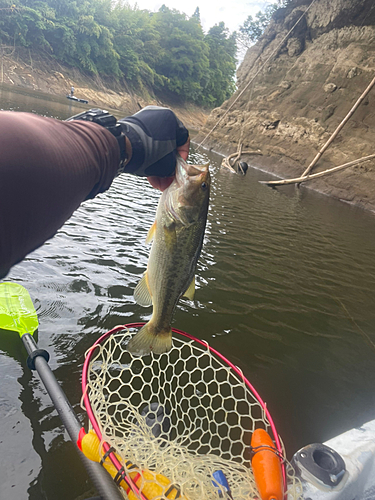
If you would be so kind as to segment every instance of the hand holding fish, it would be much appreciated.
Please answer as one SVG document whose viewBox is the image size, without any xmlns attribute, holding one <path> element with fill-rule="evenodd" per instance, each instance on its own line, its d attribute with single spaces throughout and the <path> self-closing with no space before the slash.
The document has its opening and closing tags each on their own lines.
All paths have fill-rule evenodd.
<svg viewBox="0 0 375 500">
<path fill-rule="evenodd" d="M 145 176 L 151 178 L 152 185 L 154 177 L 164 178 L 173 177 L 175 172 L 176 167 L 177 153 L 180 153 L 183 158 L 186 159 L 189 151 L 189 134 L 187 129 L 170 109 L 156 106 L 148 106 L 131 116 L 118 121 L 120 122 L 123 132 L 129 141 L 130 157 L 124 168 L 124 172 L 131 173 L 140 176 Z M 160 182 L 160 187 L 163 189 L 169 182 Z"/>
<path fill-rule="evenodd" d="M 175 176 L 167 177 L 149 176 L 147 178 L 151 185 L 158 190 L 163 191 L 168 188 L 173 181 Z M 178 153 L 185 162 L 188 157 L 190 145 L 190 137 L 184 145 L 177 147 L 177 155 Z"/>
</svg>

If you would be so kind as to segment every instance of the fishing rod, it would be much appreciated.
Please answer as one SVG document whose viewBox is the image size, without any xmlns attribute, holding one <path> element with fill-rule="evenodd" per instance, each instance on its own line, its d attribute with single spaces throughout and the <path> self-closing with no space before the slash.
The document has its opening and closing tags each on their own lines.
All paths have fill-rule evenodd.
<svg viewBox="0 0 375 500">
<path fill-rule="evenodd" d="M 52 401 L 72 441 L 75 445 L 82 461 L 91 480 L 102 500 L 124 500 L 122 495 L 110 476 L 100 463 L 94 462 L 86 458 L 79 450 L 76 444 L 82 426 L 62 389 L 58 383 L 48 363 L 50 354 L 44 349 L 39 349 L 34 339 L 33 335 L 38 327 L 38 318 L 33 303 L 27 290 L 22 286 L 15 283 L 5 282 L 0 284 L 0 329 L 10 330 L 18 333 L 28 354 L 27 365 L 32 370 L 36 370 Z"/>
</svg>

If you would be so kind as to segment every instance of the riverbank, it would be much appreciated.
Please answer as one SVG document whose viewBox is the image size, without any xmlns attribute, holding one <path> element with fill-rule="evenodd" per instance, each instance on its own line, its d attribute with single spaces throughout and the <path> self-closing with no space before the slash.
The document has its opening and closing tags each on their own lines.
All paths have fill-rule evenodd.
<svg viewBox="0 0 375 500">
<path fill-rule="evenodd" d="M 209 115 L 208 111 L 193 105 L 158 99 L 145 88 L 142 95 L 134 93 L 125 82 L 108 81 L 104 78 L 85 75 L 76 69 L 63 66 L 50 56 L 35 53 L 18 47 L 10 57 L 3 56 L 0 78 L 4 85 L 31 90 L 65 98 L 73 85 L 76 97 L 89 100 L 88 106 L 108 109 L 118 116 L 127 116 L 150 104 L 171 107 L 189 129 L 199 132 L 193 139 L 198 144 L 221 118 L 220 125 L 204 144 L 205 148 L 214 150 L 226 156 L 236 151 L 239 138 L 243 141 L 244 149 L 261 150 L 262 156 L 243 157 L 250 165 L 283 178 L 299 177 L 344 116 L 368 82 L 373 66 L 354 66 L 354 60 L 365 56 L 365 41 L 367 56 L 375 53 L 369 37 L 375 29 L 361 28 L 363 40 L 356 42 L 356 31 L 352 30 L 341 37 L 341 43 L 352 42 L 340 57 L 342 68 L 336 62 L 334 79 L 331 73 L 309 79 L 306 67 L 317 61 L 317 45 L 328 41 L 324 38 L 305 48 L 299 58 L 293 52 L 294 64 L 289 53 L 280 55 L 260 82 L 251 86 L 243 95 L 234 108 L 227 112 L 237 94 Z M 324 170 L 372 153 L 375 140 L 375 120 L 371 105 L 374 98 L 371 92 L 361 106 L 316 167 L 314 173 Z M 374 162 L 368 162 L 323 178 L 307 182 L 304 186 L 351 204 L 375 211 L 375 181 Z M 238 74 L 240 87 L 247 84 L 250 75 L 262 52 L 268 53 L 276 42 L 267 37 L 248 52 Z M 294 77 L 279 83 L 281 72 L 289 72 L 293 62 Z M 330 60 L 325 48 L 327 66 Z M 329 86 L 326 82 L 331 80 L 337 82 Z M 271 179 L 265 173 L 265 180 Z"/>
<path fill-rule="evenodd" d="M 93 107 L 106 108 L 119 111 L 119 115 L 125 116 L 133 114 L 147 105 L 167 106 L 174 110 L 187 127 L 198 130 L 203 126 L 210 112 L 192 104 L 175 102 L 166 99 L 158 98 L 150 93 L 149 89 L 144 88 L 141 95 L 136 93 L 127 85 L 126 80 L 117 81 L 96 75 L 96 76 L 85 74 L 75 68 L 64 66 L 47 54 L 36 53 L 24 48 L 16 48 L 12 54 L 8 56 L 4 55 L 0 63 L 0 83 L 62 97 L 68 95 L 72 86 L 75 88 L 75 96 L 89 101 L 88 106 Z"/>
<path fill-rule="evenodd" d="M 375 13 L 372 0 L 336 0 L 312 3 L 308 0 L 292 0 L 287 7 L 278 10 L 263 36 L 248 51 L 237 73 L 238 91 L 219 108 L 212 111 L 196 142 L 199 142 L 212 130 L 204 146 L 227 155 L 235 152 L 240 139 L 245 150 L 260 150 L 263 155 L 249 158 L 249 163 L 283 178 L 299 178 L 348 113 L 375 75 Z M 319 161 L 312 173 L 317 173 L 375 153 L 375 115 L 374 110 L 375 88 L 372 89 Z M 303 184 L 308 187 L 348 203 L 375 211 L 375 164 L 373 160 Z"/>
<path fill-rule="evenodd" d="M 374 160 L 337 172 L 324 177 L 302 183 L 303 188 L 308 188 L 353 206 L 368 210 L 375 213 L 375 185 Z M 240 161 L 245 161 L 250 166 L 264 172 L 263 181 L 298 178 L 315 156 L 316 152 L 310 150 L 306 146 L 306 156 L 304 160 L 296 161 L 291 153 L 286 152 L 281 155 L 276 153 L 267 155 L 268 147 L 257 147 L 255 143 L 250 149 L 262 152 L 262 154 L 256 155 L 243 154 Z M 207 150 L 212 151 L 226 157 L 236 152 L 237 148 L 230 142 L 221 142 L 216 139 L 209 139 L 202 147 Z M 328 159 L 323 157 L 312 173 L 317 173 L 338 165 L 338 163 L 334 164 Z M 203 135 L 199 132 L 194 141 L 197 145 L 201 142 Z M 279 186 L 276 188 L 282 191 L 285 187 Z"/>
</svg>

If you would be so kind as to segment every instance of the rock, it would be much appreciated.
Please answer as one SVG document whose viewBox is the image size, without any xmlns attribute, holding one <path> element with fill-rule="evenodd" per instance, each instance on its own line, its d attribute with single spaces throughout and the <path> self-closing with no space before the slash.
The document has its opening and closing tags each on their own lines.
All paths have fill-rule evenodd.
<svg viewBox="0 0 375 500">
<path fill-rule="evenodd" d="M 263 121 L 262 126 L 267 130 L 269 130 L 276 129 L 280 122 L 280 120 L 270 121 L 272 120 L 268 120 L 264 122 Z"/>
<path fill-rule="evenodd" d="M 337 89 L 337 85 L 333 83 L 329 83 L 325 85 L 324 86 L 324 91 L 327 93 L 332 93 Z"/>
<path fill-rule="evenodd" d="M 267 97 L 267 101 L 271 101 L 275 99 L 281 95 L 282 94 L 282 90 L 279 89 L 275 91 L 268 96 Z"/>
<path fill-rule="evenodd" d="M 332 105 L 330 105 L 323 109 L 322 114 L 322 121 L 324 122 L 330 118 L 334 113 L 336 108 L 336 106 Z"/>
<path fill-rule="evenodd" d="M 290 57 L 294 57 L 299 55 L 303 50 L 303 46 L 301 41 L 297 38 L 290 38 L 287 43 L 287 48 L 288 54 Z"/>
<path fill-rule="evenodd" d="M 286 90 L 290 88 L 291 87 L 291 83 L 287 81 L 283 81 L 279 84 L 279 88 L 280 87 Z"/>
<path fill-rule="evenodd" d="M 349 79 L 351 79 L 358 75 L 360 72 L 360 70 L 356 67 L 354 67 L 349 70 L 346 76 Z"/>
</svg>

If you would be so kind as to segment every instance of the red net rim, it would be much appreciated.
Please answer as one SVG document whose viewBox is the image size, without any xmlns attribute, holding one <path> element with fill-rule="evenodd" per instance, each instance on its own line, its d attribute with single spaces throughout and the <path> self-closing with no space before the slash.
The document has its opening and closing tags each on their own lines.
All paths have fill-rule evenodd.
<svg viewBox="0 0 375 500">
<path fill-rule="evenodd" d="M 180 335 L 194 341 L 207 348 L 227 365 L 242 379 L 262 408 L 270 425 L 277 450 L 282 457 L 283 452 L 280 440 L 275 425 L 266 405 L 254 387 L 244 375 L 241 370 L 215 349 L 211 347 L 208 343 L 197 338 L 179 329 L 172 328 L 172 332 Z M 89 420 L 98 437 L 102 442 L 103 438 L 99 425 L 92 410 L 88 394 L 88 387 L 87 383 L 88 369 L 90 361 L 96 346 L 102 343 L 111 335 L 125 329 L 136 328 L 140 328 L 145 325 L 145 322 L 131 323 L 117 326 L 104 334 L 95 342 L 87 354 L 84 363 L 82 373 L 82 390 L 84 406 L 86 410 Z M 139 490 L 134 482 L 129 478 L 124 476 L 123 478 L 135 494 L 142 500 L 148 500 Z M 109 458 L 119 472 L 123 467 L 116 457 L 114 453 L 109 453 Z M 286 489 L 286 474 L 284 462 L 281 463 L 284 483 L 284 489 Z M 105 441 L 103 441 L 103 448 L 106 453 L 110 449 L 110 445 Z"/>
</svg>

